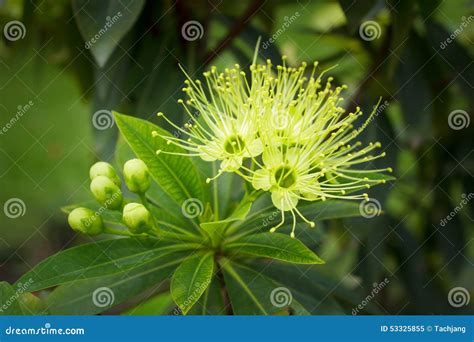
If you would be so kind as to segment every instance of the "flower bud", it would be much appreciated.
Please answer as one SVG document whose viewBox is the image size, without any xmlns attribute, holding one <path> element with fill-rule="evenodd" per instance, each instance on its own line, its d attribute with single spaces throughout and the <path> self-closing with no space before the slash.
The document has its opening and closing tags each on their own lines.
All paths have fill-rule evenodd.
<svg viewBox="0 0 474 342">
<path fill-rule="evenodd" d="M 128 203 L 123 210 L 123 220 L 131 232 L 137 234 L 145 232 L 153 228 L 153 219 L 151 213 L 146 209 L 144 205 L 137 203 Z"/>
<path fill-rule="evenodd" d="M 120 189 L 110 178 L 103 176 L 96 176 L 92 181 L 90 185 L 90 189 L 97 201 L 106 208 L 114 210 L 116 209 L 120 209 L 122 204 L 123 198 L 122 193 Z"/>
<path fill-rule="evenodd" d="M 110 178 L 119 188 L 121 185 L 121 181 L 112 165 L 106 162 L 100 161 L 96 163 L 90 168 L 89 175 L 90 173 L 90 179 L 92 180 L 98 176 L 104 176 Z"/>
<path fill-rule="evenodd" d="M 148 168 L 142 160 L 138 159 L 131 159 L 124 164 L 123 172 L 126 184 L 130 191 L 137 193 L 145 193 L 149 189 L 150 185 L 150 177 Z"/>
<path fill-rule="evenodd" d="M 72 229 L 78 232 L 90 235 L 97 235 L 101 233 L 105 228 L 101 217 L 96 213 L 90 209 L 80 207 L 71 211 L 68 217 L 68 222 Z"/>
</svg>

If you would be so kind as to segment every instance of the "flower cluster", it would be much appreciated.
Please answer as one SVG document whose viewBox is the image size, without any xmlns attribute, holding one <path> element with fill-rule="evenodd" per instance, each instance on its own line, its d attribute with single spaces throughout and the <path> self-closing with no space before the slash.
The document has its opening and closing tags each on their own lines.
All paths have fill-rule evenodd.
<svg viewBox="0 0 474 342">
<path fill-rule="evenodd" d="M 90 169 L 90 180 L 91 178 L 90 190 L 97 201 L 101 206 L 99 210 L 95 212 L 89 208 L 79 207 L 72 210 L 68 217 L 68 221 L 73 230 L 90 235 L 97 235 L 103 233 L 107 233 L 125 235 L 129 235 L 129 233 L 107 229 L 104 224 L 101 214 L 105 209 L 121 211 L 123 221 L 127 227 L 131 234 L 141 234 L 157 228 L 154 224 L 152 214 L 148 209 L 146 200 L 144 196 L 150 185 L 150 178 L 148 169 L 145 163 L 139 159 L 131 159 L 124 164 L 123 171 L 124 178 L 128 189 L 139 196 L 143 204 L 133 202 L 125 204 L 121 189 L 121 180 L 112 165 L 106 162 L 101 161 L 94 164 Z"/>
<path fill-rule="evenodd" d="M 308 72 L 306 62 L 297 68 L 288 67 L 283 58 L 283 64 L 273 68 L 271 60 L 264 65 L 251 64 L 249 77 L 239 66 L 219 72 L 215 67 L 204 73 L 205 86 L 200 80 L 192 80 L 187 74 L 186 87 L 182 90 L 187 94 L 188 100 L 179 100 L 188 115 L 194 118 L 196 109 L 200 114 L 199 119 L 181 128 L 170 121 L 161 113 L 157 113 L 180 132 L 186 134 L 186 138 L 164 135 L 154 132 L 154 136 L 185 149 L 187 156 L 197 156 L 207 161 L 220 161 L 219 172 L 211 180 L 226 172 L 234 172 L 242 177 L 256 189 L 270 192 L 274 206 L 281 211 L 282 219 L 278 225 L 272 228 L 272 232 L 283 225 L 286 212 L 290 212 L 293 218 L 293 237 L 297 214 L 312 227 L 314 223 L 306 219 L 297 208 L 299 201 L 324 201 L 328 199 L 368 199 L 367 193 L 353 194 L 357 190 L 366 189 L 384 180 L 370 178 L 370 174 L 392 170 L 388 169 L 365 169 L 362 165 L 384 156 L 384 153 L 371 154 L 380 147 L 380 143 L 371 143 L 365 146 L 359 141 L 354 141 L 371 120 L 376 108 L 360 127 L 355 128 L 355 121 L 363 115 L 359 107 L 352 113 L 348 113 L 340 106 L 342 101 L 341 93 L 346 86 L 332 87 L 332 77 L 328 77 L 324 85 L 322 79 L 324 72 L 316 76 L 317 62 Z M 157 153 L 177 153 L 158 150 Z"/>
</svg>

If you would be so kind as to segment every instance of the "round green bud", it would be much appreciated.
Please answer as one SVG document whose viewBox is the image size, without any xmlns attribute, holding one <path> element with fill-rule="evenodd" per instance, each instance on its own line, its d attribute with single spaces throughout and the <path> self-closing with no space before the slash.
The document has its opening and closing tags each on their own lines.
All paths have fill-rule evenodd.
<svg viewBox="0 0 474 342">
<path fill-rule="evenodd" d="M 97 213 L 92 210 L 87 208 L 80 207 L 71 211 L 68 217 L 68 222 L 72 229 L 78 232 L 90 235 L 97 235 L 101 233 L 104 229 L 104 225 L 101 217 Z"/>
<path fill-rule="evenodd" d="M 122 205 L 123 199 L 122 193 L 119 187 L 109 178 L 105 176 L 96 176 L 92 181 L 90 185 L 90 189 L 97 201 L 106 208 L 114 210 L 116 209 L 120 209 Z"/>
<path fill-rule="evenodd" d="M 153 219 L 151 213 L 146 209 L 144 205 L 137 203 L 128 203 L 123 210 L 123 220 L 124 222 L 131 232 L 137 234 L 145 232 L 153 228 Z"/>
<path fill-rule="evenodd" d="M 142 160 L 138 159 L 131 159 L 124 164 L 123 172 L 124 176 L 125 182 L 130 191 L 137 193 L 145 193 L 149 189 L 150 185 L 150 177 L 148 168 Z"/>
<path fill-rule="evenodd" d="M 110 179 L 119 187 L 121 186 L 121 181 L 112 165 L 106 162 L 100 161 L 98 162 L 97 162 L 91 167 L 89 173 L 91 181 L 92 180 L 98 176 L 104 176 L 109 178 Z"/>
</svg>

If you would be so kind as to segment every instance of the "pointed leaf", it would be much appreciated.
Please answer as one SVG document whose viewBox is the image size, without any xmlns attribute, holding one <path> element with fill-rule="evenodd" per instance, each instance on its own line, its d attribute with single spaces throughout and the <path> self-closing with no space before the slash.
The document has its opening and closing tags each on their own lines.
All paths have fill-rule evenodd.
<svg viewBox="0 0 474 342">
<path fill-rule="evenodd" d="M 274 233 L 262 233 L 260 234 L 249 235 L 224 245 L 224 250 L 229 253 L 234 254 L 245 254 L 262 257 L 266 257 L 293 263 L 306 264 L 322 264 L 325 262 L 298 240 L 284 234 Z"/>
<path fill-rule="evenodd" d="M 173 306 L 173 300 L 169 292 L 165 292 L 155 296 L 140 303 L 136 307 L 126 311 L 123 315 L 165 315 L 170 312 L 170 310 Z"/>
<path fill-rule="evenodd" d="M 194 315 L 226 315 L 226 308 L 223 301 L 220 285 L 218 280 L 216 276 L 214 276 L 210 284 L 206 290 L 190 310 L 187 314 Z"/>
<path fill-rule="evenodd" d="M 117 305 L 136 296 L 153 287 L 158 288 L 162 282 L 170 278 L 176 267 L 188 257 L 189 252 L 176 252 L 176 253 L 164 255 L 141 264 L 125 271 L 101 277 L 72 281 L 62 285 L 55 289 L 49 296 L 46 301 L 49 313 L 53 315 L 89 315 L 99 313 Z"/>
<path fill-rule="evenodd" d="M 71 248 L 53 255 L 42 261 L 30 271 L 25 274 L 19 279 L 17 283 L 24 283 L 31 279 L 31 284 L 26 291 L 36 291 L 79 279 L 88 279 L 125 271 L 150 260 L 159 258 L 174 251 L 182 247 L 175 245 L 130 238 L 119 239 L 105 240 L 82 245 L 77 247 Z"/>
<path fill-rule="evenodd" d="M 173 275 L 171 283 L 171 293 L 174 300 L 185 315 L 188 312 L 201 296 L 209 285 L 212 278 L 214 266 L 214 253 L 207 253 L 207 254 L 195 256 L 181 264 Z"/>
<path fill-rule="evenodd" d="M 224 237 L 226 229 L 231 223 L 244 220 L 251 208 L 253 202 L 244 202 L 239 205 L 229 217 L 223 220 L 202 223 L 200 224 L 201 228 L 207 232 L 213 241 L 218 241 Z"/>
<path fill-rule="evenodd" d="M 125 35 L 131 28 L 137 19 L 143 8 L 145 0 L 126 1 L 125 4 L 121 1 L 109 0 L 93 1 L 85 0 L 72 0 L 73 9 L 79 30 L 85 42 L 85 47 L 91 50 L 92 54 L 100 67 L 104 66 L 114 50 Z"/>
<path fill-rule="evenodd" d="M 230 298 L 233 313 L 237 315 L 268 315 L 272 314 L 285 313 L 289 314 L 290 309 L 295 309 L 300 314 L 306 314 L 301 305 L 294 298 L 290 290 L 273 281 L 252 269 L 226 259 L 221 259 L 220 264 L 223 270 L 226 287 Z"/>
<path fill-rule="evenodd" d="M 327 200 L 329 201 L 307 202 L 298 207 L 301 213 L 307 218 L 315 222 L 333 219 L 362 216 L 359 207 L 360 202 L 337 200 Z M 282 213 L 271 204 L 268 205 L 249 215 L 246 220 L 233 225 L 228 229 L 237 235 L 244 235 L 254 233 L 260 231 L 268 231 L 271 227 L 276 225 Z M 286 218 L 290 225 L 291 223 L 290 219 Z"/>
<path fill-rule="evenodd" d="M 7 282 L 0 282 L 0 315 L 22 315 L 23 313 L 20 304 L 19 297 L 21 294 L 18 289 L 16 289 Z"/>
<path fill-rule="evenodd" d="M 157 155 L 156 150 L 164 150 L 175 153 L 185 153 L 182 149 L 176 146 L 166 144 L 165 140 L 161 138 L 152 136 L 152 131 L 157 131 L 161 134 L 168 135 L 166 131 L 148 121 L 132 117 L 114 113 L 115 120 L 121 133 L 136 155 L 146 163 L 154 180 L 176 205 L 179 209 L 186 200 L 194 201 L 201 206 L 203 205 L 203 188 L 197 170 L 188 157 L 184 156 L 168 155 L 164 153 Z"/>
</svg>

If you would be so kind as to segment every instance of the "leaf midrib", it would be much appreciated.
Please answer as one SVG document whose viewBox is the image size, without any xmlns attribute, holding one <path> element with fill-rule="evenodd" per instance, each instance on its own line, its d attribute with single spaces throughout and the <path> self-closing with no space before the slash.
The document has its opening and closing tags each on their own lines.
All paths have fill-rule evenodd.
<svg viewBox="0 0 474 342">
<path fill-rule="evenodd" d="M 301 255 L 294 252 L 290 250 L 275 246 L 258 244 L 256 243 L 240 242 L 242 243 L 233 243 L 226 246 L 228 249 L 232 249 L 237 247 L 235 246 L 240 246 L 240 248 L 249 246 L 256 247 L 265 248 L 277 251 L 286 253 L 294 256 L 298 258 L 299 259 L 310 260 L 309 258 L 310 257 L 302 257 Z M 252 251 L 244 251 L 243 253 L 247 254 L 256 255 L 260 255 L 262 254 L 254 253 L 250 252 Z M 289 261 L 288 260 L 280 258 L 272 257 L 272 258 L 285 261 Z M 312 258 L 311 260 L 316 261 L 323 261 L 318 258 Z"/>
<path fill-rule="evenodd" d="M 74 275 L 76 273 L 81 273 L 80 275 L 84 274 L 87 271 L 93 270 L 107 265 L 114 264 L 118 261 L 126 259 L 131 258 L 153 252 L 153 250 L 149 250 L 133 255 L 132 257 L 126 256 L 107 262 L 96 265 L 89 268 L 83 268 L 79 270 L 73 271 L 66 273 L 62 273 L 61 275 L 50 278 L 44 280 L 38 281 L 40 287 L 36 287 L 32 286 L 31 290 L 28 291 L 35 291 L 54 286 L 62 283 L 54 283 L 54 279 L 60 278 L 66 276 Z M 170 254 L 181 249 L 177 247 L 173 246 L 168 246 L 171 248 L 166 253 L 160 254 L 154 258 L 149 259 L 142 262 L 144 263 L 155 260 Z M 135 264 L 129 267 L 106 274 L 106 276 L 117 274 L 138 266 Z M 102 277 L 105 275 L 98 275 L 96 276 L 88 277 L 84 279 L 93 279 L 98 277 Z M 46 283 L 46 285 L 41 285 L 42 283 Z M 67 281 L 63 283 L 69 282 Z M 47 265 L 43 266 L 46 267 Z"/>
<path fill-rule="evenodd" d="M 245 283 L 236 271 L 234 270 L 229 261 L 225 262 L 222 262 L 221 265 L 224 269 L 226 269 L 229 273 L 237 282 L 244 290 L 256 305 L 263 314 L 268 315 L 267 311 L 265 309 Z"/>
<path fill-rule="evenodd" d="M 178 183 L 181 189 L 185 194 L 188 198 L 192 198 L 191 194 L 189 193 L 184 185 L 176 175 L 172 171 L 167 164 L 163 161 L 157 156 L 156 161 L 165 168 L 167 173 Z M 153 149 L 151 147 L 148 143 L 143 141 L 138 134 L 134 134 L 134 137 L 141 141 L 142 144 L 147 147 L 148 151 L 154 153 Z M 138 131 L 133 129 L 133 126 L 128 124 L 125 120 L 119 120 L 123 125 L 127 126 L 127 129 L 135 133 L 138 133 Z M 168 190 L 162 187 L 163 191 L 167 193 L 172 200 L 178 205 L 182 205 L 170 194 Z M 138 154 L 138 152 L 134 148 L 127 137 L 125 135 L 124 138 L 135 153 Z M 159 180 L 158 180 L 153 171 L 152 173 L 153 178 L 160 184 Z"/>
<path fill-rule="evenodd" d="M 160 265 L 156 267 L 152 268 L 128 278 L 123 279 L 114 283 L 108 285 L 109 288 L 113 288 L 125 282 L 130 281 L 134 279 L 142 276 L 159 270 L 179 263 L 186 259 L 188 257 L 185 257 L 178 259 L 165 264 Z M 55 306 L 56 308 L 61 307 L 68 306 L 71 304 L 87 298 L 90 296 L 90 292 L 81 296 L 75 298 L 75 300 L 64 303 L 62 306 Z M 113 274 L 116 275 L 118 274 Z"/>
</svg>

